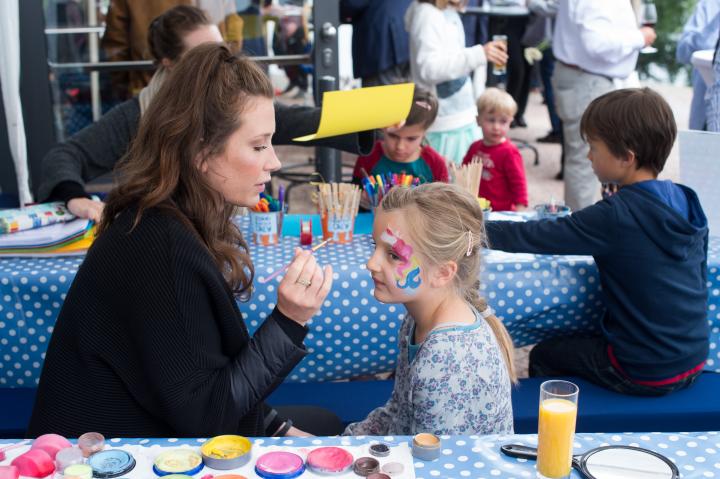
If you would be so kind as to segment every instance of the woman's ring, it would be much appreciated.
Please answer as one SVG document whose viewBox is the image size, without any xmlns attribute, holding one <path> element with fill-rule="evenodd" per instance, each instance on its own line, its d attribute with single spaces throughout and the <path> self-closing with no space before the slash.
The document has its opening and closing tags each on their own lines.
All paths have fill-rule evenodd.
<svg viewBox="0 0 720 479">
<path fill-rule="evenodd" d="M 306 288 L 311 286 L 311 280 L 304 279 L 300 278 L 298 278 L 295 283 L 300 284 L 306 287 Z"/>
</svg>

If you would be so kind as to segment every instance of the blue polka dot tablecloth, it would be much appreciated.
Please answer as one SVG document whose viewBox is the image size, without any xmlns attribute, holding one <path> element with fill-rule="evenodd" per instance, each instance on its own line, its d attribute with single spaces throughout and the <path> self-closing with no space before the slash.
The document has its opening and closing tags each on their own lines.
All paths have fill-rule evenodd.
<svg viewBox="0 0 720 479">
<path fill-rule="evenodd" d="M 520 444 L 537 447 L 537 435 L 490 435 L 486 436 L 441 436 L 441 458 L 429 462 L 414 460 L 414 478 L 419 479 L 430 479 L 434 478 L 451 479 L 471 478 L 476 479 L 514 479 L 535 478 L 535 462 L 507 457 L 500 452 L 500 446 L 506 444 Z M 683 479 L 720 478 L 720 432 L 715 432 L 686 433 L 576 434 L 574 444 L 574 454 L 582 454 L 593 448 L 610 445 L 622 445 L 646 448 L 659 453 L 666 457 L 676 465 Z M 370 437 L 276 438 L 253 439 L 253 444 L 267 446 L 277 445 L 292 448 L 309 448 L 321 446 L 353 447 L 378 442 L 384 442 L 391 446 L 410 443 L 411 438 L 406 436 Z M 171 439 L 111 439 L 106 443 L 112 447 L 122 447 L 136 453 L 140 447 L 157 449 L 158 455 L 164 448 L 198 446 L 207 439 Z M 133 471 L 125 477 L 155 477 L 149 473 L 143 474 L 139 471 Z M 0 446 L 18 441 L 0 439 Z M 576 479 L 583 477 L 576 471 L 572 471 L 571 478 Z M 398 479 L 410 479 L 412 475 L 404 472 Z M 195 476 L 201 477 L 210 472 L 206 468 Z"/>
<path fill-rule="evenodd" d="M 292 382 L 328 381 L 390 371 L 394 368 L 398 341 L 397 334 L 405 312 L 402 306 L 381 304 L 373 298 L 373 284 L 365 265 L 373 250 L 370 235 L 356 233 L 351 244 L 331 244 L 315 252 L 320 264 L 332 264 L 334 269 L 334 286 L 317 316 L 312 320 L 306 342 L 309 354 L 286 379 Z M 549 337 L 595 331 L 603 311 L 598 273 L 592 258 L 585 256 L 547 256 L 486 251 L 481 291 L 504 322 L 517 346 L 532 344 Z M 31 387 L 37 384 L 49 338 L 67 292 L 84 257 L 49 257 L 45 258 L 1 258 L 0 264 L 0 387 Z M 708 267 L 708 320 L 711 330 L 710 354 L 705 369 L 720 371 L 720 236 L 710 240 Z M 257 277 L 262 278 L 289 262 L 299 241 L 297 237 L 284 236 L 278 246 L 250 246 Z M 275 307 L 279 277 L 265 284 L 256 281 L 252 300 L 239 306 L 252 333 Z M 247 234 L 248 221 L 245 217 L 239 222 Z"/>
</svg>

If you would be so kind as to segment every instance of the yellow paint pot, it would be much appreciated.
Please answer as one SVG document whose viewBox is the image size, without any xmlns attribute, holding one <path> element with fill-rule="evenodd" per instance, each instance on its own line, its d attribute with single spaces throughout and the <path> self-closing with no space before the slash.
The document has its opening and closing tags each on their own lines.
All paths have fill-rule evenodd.
<svg viewBox="0 0 720 479">
<path fill-rule="evenodd" d="M 242 467 L 250 461 L 252 454 L 252 443 L 246 437 L 235 435 L 221 435 L 210 439 L 203 444 L 200 449 L 205 463 L 208 467 L 218 470 L 227 470 Z"/>
</svg>

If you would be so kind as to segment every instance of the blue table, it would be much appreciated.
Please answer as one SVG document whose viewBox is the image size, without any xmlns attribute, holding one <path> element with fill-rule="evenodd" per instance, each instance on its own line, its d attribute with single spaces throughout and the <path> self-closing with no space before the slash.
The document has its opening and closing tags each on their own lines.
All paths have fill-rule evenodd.
<svg viewBox="0 0 720 479">
<path fill-rule="evenodd" d="M 415 479 L 494 478 L 535 478 L 535 462 L 507 457 L 498 452 L 502 444 L 514 443 L 536 446 L 537 440 L 535 435 L 484 436 L 442 436 L 442 453 L 440 459 L 430 462 L 414 461 Z M 683 479 L 720 478 L 720 432 L 703 432 L 698 433 L 592 434 L 576 434 L 574 447 L 576 454 L 605 445 L 629 445 L 647 448 L 661 453 L 677 465 Z M 252 440 L 257 444 L 267 445 L 280 445 L 305 448 L 321 446 L 350 446 L 367 444 L 378 440 L 394 445 L 410 441 L 409 437 L 400 436 L 390 437 L 329 437 L 307 438 L 265 438 Z M 128 446 L 137 451 L 137 447 L 150 448 L 154 446 L 173 447 L 184 445 L 199 446 L 206 439 L 111 439 L 106 443 L 114 448 Z M 130 478 L 151 477 L 149 473 L 139 474 L 143 471 L 133 471 L 125 476 Z M 574 470 L 570 477 L 577 479 L 582 477 Z M 0 445 L 18 441 L 0 440 Z M 206 468 L 197 477 L 212 472 Z"/>
<path fill-rule="evenodd" d="M 333 264 L 336 282 L 319 315 L 312 320 L 306 342 L 310 354 L 295 369 L 287 379 L 291 382 L 312 382 L 333 380 L 389 371 L 394 368 L 398 340 L 397 335 L 405 310 L 400 306 L 380 304 L 372 295 L 372 281 L 364 265 L 373 248 L 368 234 L 356 234 L 351 244 L 326 246 L 317 252 L 319 262 Z M 517 346 L 528 345 L 549 337 L 596 330 L 598 320 L 603 313 L 597 269 L 591 257 L 524 255 L 487 251 L 482 289 L 490 304 L 504 321 Z M 0 387 L 32 387 L 37 384 L 45 351 L 64 298 L 83 257 L 56 257 L 52 258 L 0 258 Z M 708 320 L 711 326 L 711 349 L 706 369 L 720 371 L 720 238 L 711 238 L 708 266 L 708 283 L 709 287 Z M 250 246 L 257 276 L 262 277 L 287 263 L 299 243 L 297 237 L 284 236 L 280 245 L 270 247 Z M 255 283 L 256 289 L 250 302 L 240 304 L 251 331 L 273 310 L 279 278 L 266 284 Z M 284 227 L 291 229 L 297 227 L 297 218 L 289 217 Z M 369 221 L 363 216 L 358 232 L 367 231 Z M 242 228 L 247 228 L 247 219 L 241 219 Z"/>
</svg>

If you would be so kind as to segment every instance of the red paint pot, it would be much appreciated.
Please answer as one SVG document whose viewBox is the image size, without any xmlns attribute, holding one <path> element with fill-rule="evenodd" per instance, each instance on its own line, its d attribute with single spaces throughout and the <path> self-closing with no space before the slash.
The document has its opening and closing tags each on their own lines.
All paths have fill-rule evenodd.
<svg viewBox="0 0 720 479">
<path fill-rule="evenodd" d="M 32 449 L 17 457 L 12 461 L 11 465 L 16 467 L 22 476 L 34 477 L 38 478 L 47 476 L 51 474 L 55 471 L 55 466 L 53 458 L 43 449 Z"/>
<path fill-rule="evenodd" d="M 307 465 L 309 469 L 315 472 L 323 474 L 341 474 L 349 470 L 353 464 L 353 456 L 347 451 L 338 447 L 320 447 L 310 452 L 307 457 Z"/>
<path fill-rule="evenodd" d="M 0 466 L 0 479 L 19 479 L 20 474 L 18 468 L 15 466 Z"/>
<path fill-rule="evenodd" d="M 48 453 L 51 457 L 54 460 L 59 450 L 73 446 L 65 437 L 55 434 L 46 434 L 40 436 L 34 440 L 30 450 L 40 449 Z"/>
</svg>

